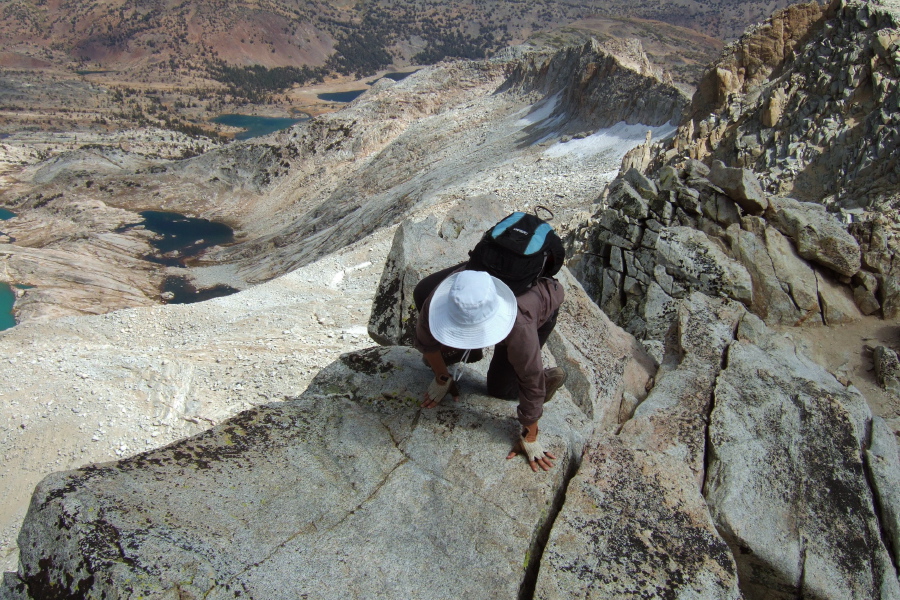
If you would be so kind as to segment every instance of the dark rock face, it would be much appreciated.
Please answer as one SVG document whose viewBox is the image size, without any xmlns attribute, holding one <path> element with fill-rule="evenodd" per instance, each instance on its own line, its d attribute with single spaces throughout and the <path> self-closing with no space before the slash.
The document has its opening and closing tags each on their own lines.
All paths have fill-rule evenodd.
<svg viewBox="0 0 900 600">
<path fill-rule="evenodd" d="M 653 178 L 629 171 L 609 184 L 606 208 L 599 209 L 591 220 L 570 237 L 571 269 L 600 307 L 620 325 L 641 339 L 662 340 L 671 321 L 670 303 L 695 291 L 740 301 L 769 324 L 793 325 L 849 322 L 894 306 L 896 293 L 893 289 L 896 250 L 890 236 L 876 225 L 856 224 L 851 230 L 821 205 L 762 194 L 751 171 L 727 167 L 718 163 L 711 169 L 696 161 L 687 161 L 683 168 L 664 167 Z"/>
</svg>

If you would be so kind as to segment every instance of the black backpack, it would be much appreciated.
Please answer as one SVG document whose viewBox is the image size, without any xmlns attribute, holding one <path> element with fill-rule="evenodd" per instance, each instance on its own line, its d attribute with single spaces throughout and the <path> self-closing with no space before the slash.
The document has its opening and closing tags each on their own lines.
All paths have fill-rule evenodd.
<svg viewBox="0 0 900 600">
<path fill-rule="evenodd" d="M 549 224 L 535 215 L 522 212 L 514 212 L 488 230 L 470 253 L 467 269 L 485 271 L 507 284 L 517 296 L 528 290 L 539 277 L 549 277 L 555 275 L 563 265 L 565 254 L 561 239 Z"/>
</svg>

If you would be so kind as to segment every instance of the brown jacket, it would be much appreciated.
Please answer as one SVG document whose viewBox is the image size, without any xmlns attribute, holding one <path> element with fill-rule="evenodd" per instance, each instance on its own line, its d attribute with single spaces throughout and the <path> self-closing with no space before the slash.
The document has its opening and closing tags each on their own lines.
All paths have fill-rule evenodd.
<svg viewBox="0 0 900 600">
<path fill-rule="evenodd" d="M 511 333 L 499 345 L 506 345 L 509 361 L 515 371 L 518 382 L 519 395 L 518 420 L 525 425 L 529 425 L 537 421 L 542 415 L 545 395 L 545 381 L 538 330 L 543 325 L 552 317 L 564 300 L 564 293 L 562 285 L 554 279 L 544 278 L 526 292 L 517 297 L 518 311 Z M 444 348 L 431 334 L 428 323 L 431 295 L 422 307 L 417 323 L 415 347 L 422 352 L 430 352 Z"/>
</svg>

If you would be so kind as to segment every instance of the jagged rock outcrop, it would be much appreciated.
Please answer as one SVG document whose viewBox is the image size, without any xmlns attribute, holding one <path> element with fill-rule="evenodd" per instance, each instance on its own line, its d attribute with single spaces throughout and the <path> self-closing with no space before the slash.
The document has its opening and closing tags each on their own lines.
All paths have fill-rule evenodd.
<svg viewBox="0 0 900 600">
<path fill-rule="evenodd" d="M 900 105 L 900 8 L 895 1 L 875 2 L 835 0 L 825 5 L 814 2 L 799 4 L 777 12 L 763 24 L 749 30 L 726 50 L 722 58 L 701 81 L 672 148 L 659 164 L 676 159 L 684 153 L 705 161 L 718 158 L 728 165 L 751 168 L 769 193 L 793 196 L 801 200 L 835 204 L 848 209 L 868 206 L 897 211 L 899 178 L 897 164 L 900 124 L 895 116 Z"/>
<path fill-rule="evenodd" d="M 547 60 L 545 56 L 535 55 L 517 65 L 504 89 L 539 91 L 546 96 L 559 96 L 559 101 L 553 116 L 562 120 L 573 120 L 592 128 L 609 127 L 621 121 L 656 126 L 676 121 L 688 100 L 684 93 L 656 74 L 638 40 L 631 41 L 625 52 L 612 53 L 607 51 L 594 39 L 579 48 L 573 47 L 558 53 Z"/>
<path fill-rule="evenodd" d="M 573 253 L 570 266 L 594 300 L 619 324 L 643 339 L 661 340 L 671 321 L 670 303 L 694 290 L 743 302 L 767 323 L 788 325 L 845 323 L 894 305 L 894 248 L 886 243 L 891 237 L 861 224 L 850 230 L 823 206 L 765 194 L 754 187 L 755 176 L 745 169 L 729 169 L 720 163 L 711 169 L 699 161 L 689 160 L 681 168 L 665 167 L 653 178 L 630 169 L 610 184 L 606 204 L 569 240 Z M 759 199 L 748 206 L 747 195 Z M 858 237 L 869 241 L 861 247 Z M 729 193 L 713 181 L 730 188 Z M 861 258 L 869 252 L 869 263 Z"/>
<path fill-rule="evenodd" d="M 676 324 L 652 392 L 616 435 L 602 434 L 588 442 L 578 474 L 573 478 L 545 549 L 534 597 L 550 600 L 564 597 L 617 598 L 634 595 L 650 597 L 775 598 L 809 595 L 826 598 L 897 598 L 900 591 L 891 552 L 896 547 L 898 458 L 896 441 L 883 421 L 872 415 L 856 388 L 846 388 L 732 300 L 713 299 L 696 292 L 678 302 Z"/>
</svg>

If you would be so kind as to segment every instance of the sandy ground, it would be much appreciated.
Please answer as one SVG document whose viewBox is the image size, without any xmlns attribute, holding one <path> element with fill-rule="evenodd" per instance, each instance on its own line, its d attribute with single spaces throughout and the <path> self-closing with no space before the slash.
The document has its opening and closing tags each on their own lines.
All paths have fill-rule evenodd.
<svg viewBox="0 0 900 600">
<path fill-rule="evenodd" d="M 886 346 L 900 352 L 900 319 L 884 320 L 877 317 L 865 317 L 860 320 L 849 324 L 825 327 L 793 328 L 782 328 L 781 331 L 795 340 L 802 352 L 834 374 L 842 383 L 854 385 L 866 398 L 874 413 L 887 420 L 896 435 L 900 430 L 900 397 L 885 391 L 877 383 L 873 366 L 872 349 L 877 346 Z"/>
</svg>

